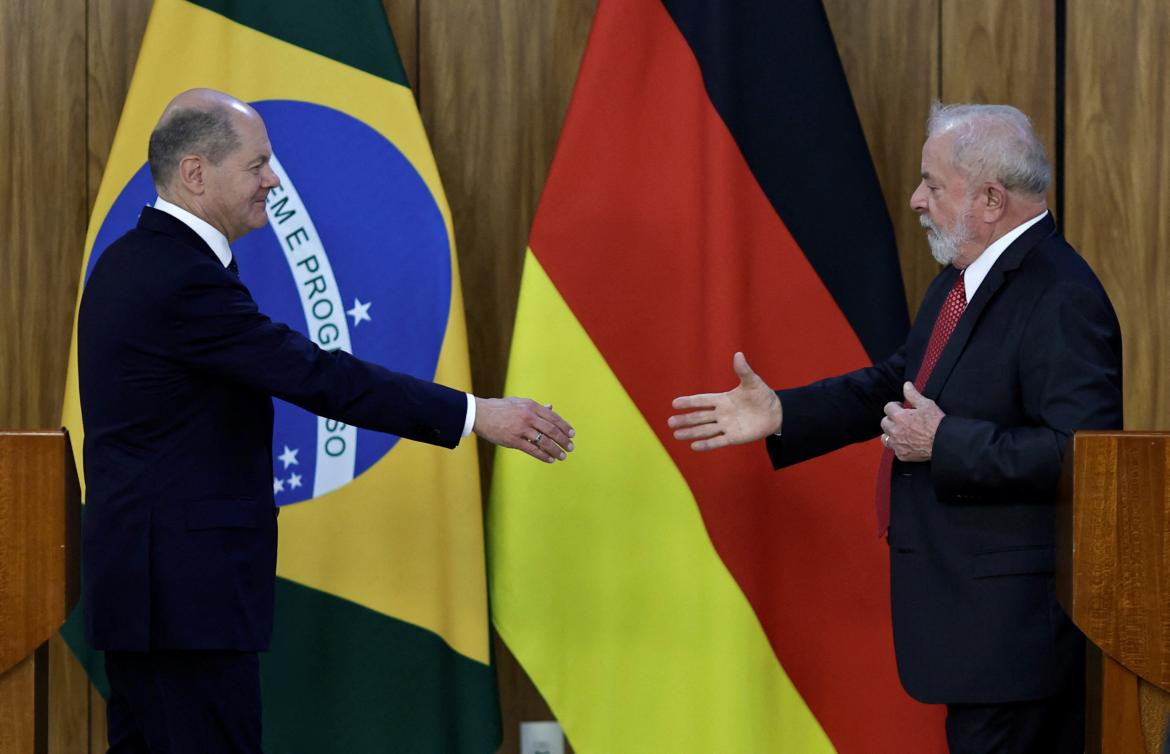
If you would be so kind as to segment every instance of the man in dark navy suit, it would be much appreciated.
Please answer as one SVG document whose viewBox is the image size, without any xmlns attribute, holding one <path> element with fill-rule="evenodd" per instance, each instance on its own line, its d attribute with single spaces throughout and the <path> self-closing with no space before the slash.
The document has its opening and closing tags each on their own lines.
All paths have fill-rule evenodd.
<svg viewBox="0 0 1170 754">
<path fill-rule="evenodd" d="M 549 407 L 518 397 L 487 400 L 381 368 L 344 352 L 326 352 L 298 333 L 263 316 L 240 279 L 229 243 L 267 222 L 265 198 L 280 182 L 268 164 L 272 152 L 261 116 L 244 102 L 212 90 L 191 90 L 170 102 L 151 136 L 148 161 L 160 200 L 143 210 L 137 226 L 106 249 L 92 271 L 79 306 L 78 351 L 87 495 L 83 548 L 87 637 L 93 647 L 107 651 L 109 741 L 112 752 L 261 752 L 260 694 L 257 652 L 267 648 L 272 628 L 277 532 L 272 473 L 272 395 L 344 423 L 450 448 L 471 432 L 492 443 L 522 450 L 547 463 L 563 460 L 572 448 L 573 429 Z"/>
<path fill-rule="evenodd" d="M 741 384 L 729 392 L 676 398 L 675 435 L 700 451 L 766 438 L 771 461 L 778 469 L 880 434 L 886 450 L 878 492 L 879 532 L 888 535 L 895 651 L 902 684 L 920 702 L 948 704 L 947 735 L 952 752 L 1083 752 L 1084 699 L 1083 638 L 1056 601 L 1053 583 L 1054 510 L 1063 458 L 1071 434 L 1078 429 L 1114 429 L 1122 426 L 1121 337 L 1113 307 L 1095 275 L 1057 231 L 1045 203 L 1051 168 L 1026 115 L 1009 106 L 935 105 L 922 154 L 922 181 L 910 199 L 943 270 L 930 286 L 906 342 L 893 356 L 871 367 L 795 389 L 773 392 L 737 353 L 732 362 Z"/>
</svg>

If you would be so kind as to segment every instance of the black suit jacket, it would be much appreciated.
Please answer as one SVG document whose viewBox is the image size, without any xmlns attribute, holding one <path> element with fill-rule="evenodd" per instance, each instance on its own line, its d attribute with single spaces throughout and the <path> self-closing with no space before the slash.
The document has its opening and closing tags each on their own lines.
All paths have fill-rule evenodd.
<svg viewBox="0 0 1170 754">
<path fill-rule="evenodd" d="M 466 413 L 465 394 L 369 364 L 343 352 L 326 352 L 301 335 L 261 314 L 248 291 L 193 230 L 169 215 L 148 207 L 142 211 L 137 227 L 112 244 L 97 261 L 83 293 L 78 320 L 78 358 L 87 488 L 83 551 L 87 638 L 96 648 L 114 650 L 182 649 L 261 650 L 268 646 L 272 625 L 277 531 L 272 484 L 272 395 L 341 422 L 452 448 L 459 442 Z"/>
<path fill-rule="evenodd" d="M 1056 602 L 1053 584 L 1054 508 L 1067 441 L 1075 430 L 1122 427 L 1121 342 L 1118 323 L 1108 297 L 1091 270 L 1057 232 L 1049 215 L 1023 233 L 996 261 L 965 311 L 922 392 L 945 412 L 934 442 L 931 462 L 893 464 L 889 537 L 893 628 L 898 667 L 904 687 L 918 700 L 935 703 L 989 703 L 1042 698 L 1056 693 L 1077 669 L 1083 639 Z M 902 400 L 902 385 L 917 374 L 936 316 L 959 271 L 948 267 L 932 282 L 904 346 L 890 358 L 869 368 L 793 390 L 779 391 L 784 413 L 783 436 L 767 444 L 775 467 L 788 465 L 879 434 L 884 403 Z"/>
</svg>

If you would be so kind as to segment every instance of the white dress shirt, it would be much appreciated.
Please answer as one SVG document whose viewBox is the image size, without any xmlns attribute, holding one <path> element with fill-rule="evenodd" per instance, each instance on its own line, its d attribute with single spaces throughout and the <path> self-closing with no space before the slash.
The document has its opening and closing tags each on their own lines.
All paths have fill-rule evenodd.
<svg viewBox="0 0 1170 754">
<path fill-rule="evenodd" d="M 978 288 L 994 264 L 1005 250 L 1021 235 L 1029 228 L 1049 214 L 1046 210 L 1039 215 L 1017 226 L 999 238 L 983 251 L 966 269 L 963 274 L 966 294 L 966 302 L 969 304 Z"/>
<path fill-rule="evenodd" d="M 212 250 L 225 268 L 231 263 L 233 256 L 228 240 L 220 231 L 204 220 L 183 208 L 172 203 L 159 196 L 153 207 L 172 216 L 192 229 Z M 462 436 L 467 438 L 474 426 L 476 415 L 476 406 L 474 396 L 466 392 L 467 406 Z"/>
</svg>

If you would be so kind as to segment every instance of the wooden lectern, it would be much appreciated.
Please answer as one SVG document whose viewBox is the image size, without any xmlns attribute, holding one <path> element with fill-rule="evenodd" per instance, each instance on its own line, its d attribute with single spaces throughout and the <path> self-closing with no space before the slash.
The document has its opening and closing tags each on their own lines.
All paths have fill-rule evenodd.
<svg viewBox="0 0 1170 754">
<path fill-rule="evenodd" d="M 1062 488 L 1062 508 L 1057 520 L 1057 581 L 1060 600 L 1071 617 L 1092 643 L 1088 666 L 1087 751 L 1108 754 L 1158 753 L 1170 708 L 1170 432 L 1077 432 L 1066 460 Z"/>
<path fill-rule="evenodd" d="M 80 492 L 72 451 L 65 431 L 0 432 L 0 754 L 28 754 L 47 751 L 47 640 L 60 628 L 79 596 L 79 532 Z"/>
</svg>

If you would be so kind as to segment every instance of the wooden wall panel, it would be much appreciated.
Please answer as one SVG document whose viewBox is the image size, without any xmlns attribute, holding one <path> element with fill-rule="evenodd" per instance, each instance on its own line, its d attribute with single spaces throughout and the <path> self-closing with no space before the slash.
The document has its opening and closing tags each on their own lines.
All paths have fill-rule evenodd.
<svg viewBox="0 0 1170 754">
<path fill-rule="evenodd" d="M 1018 107 L 1030 116 L 1054 163 L 1056 116 L 1056 63 L 1055 0 L 941 0 L 941 99 L 945 102 L 970 102 L 1008 104 Z"/>
<path fill-rule="evenodd" d="M 418 34 L 419 0 L 382 0 L 406 74 L 414 89 L 416 100 L 418 96 L 418 63 L 419 59 Z"/>
<path fill-rule="evenodd" d="M 0 754 L 25 754 L 36 751 L 35 720 L 32 707 L 27 701 L 32 697 L 35 684 L 35 662 L 33 656 L 29 656 L 24 661 L 0 674 Z"/>
<path fill-rule="evenodd" d="M 485 395 L 501 393 L 523 255 L 534 210 L 553 154 L 596 3 L 592 0 L 498 0 L 480 3 L 424 3 L 420 9 L 421 87 L 422 112 L 452 209 L 468 315 L 472 365 L 477 390 Z"/>
<path fill-rule="evenodd" d="M 72 308 L 60 302 L 71 299 L 84 234 L 86 145 L 85 140 L 85 0 L 7 0 L 0 4 L 0 94 L 5 105 L 0 123 L 0 141 L 5 167 L 0 173 L 0 246 L 4 261 L 4 275 L 0 282 L 0 426 L 23 428 L 54 426 L 59 420 Z"/>
<path fill-rule="evenodd" d="M 891 0 L 879 3 L 858 3 L 853 0 L 825 0 L 824 4 L 894 227 L 910 313 L 914 315 L 930 281 L 938 274 L 939 266 L 933 261 L 924 232 L 909 205 L 909 197 L 920 181 L 920 158 L 925 122 L 932 101 L 937 97 L 939 45 L 938 30 L 939 0 Z"/>
<path fill-rule="evenodd" d="M 555 148 L 596 4 L 595 0 L 496 0 L 476 3 L 424 2 L 420 8 L 420 96 L 424 118 L 452 212 L 468 321 L 471 368 L 475 390 L 482 396 L 502 393 L 523 257 L 531 222 Z M 501 641 L 496 638 L 496 655 L 504 725 L 503 751 L 518 751 L 518 721 L 552 719 L 546 705 Z M 486 491 L 490 484 L 492 451 L 480 442 L 481 475 Z"/>
<path fill-rule="evenodd" d="M 1166 255 L 1170 234 L 1170 154 L 1163 145 L 1170 128 L 1170 91 L 1167 87 L 1167 73 L 1170 69 L 1170 6 L 1161 0 L 1127 0 L 1115 3 L 1068 3 L 1066 135 L 1065 233 L 1098 272 L 1118 312 L 1123 332 L 1126 429 L 1170 429 L 1170 261 Z"/>
<path fill-rule="evenodd" d="M 87 1 L 88 22 L 88 117 L 87 132 L 88 154 L 88 196 L 86 221 L 95 200 L 126 96 L 152 4 L 151 0 L 120 0 L 116 2 Z"/>
<path fill-rule="evenodd" d="M 76 752 L 80 754 L 89 752 L 90 725 L 89 682 L 84 669 L 58 634 L 50 639 L 48 651 L 49 663 L 49 752 Z"/>
</svg>

